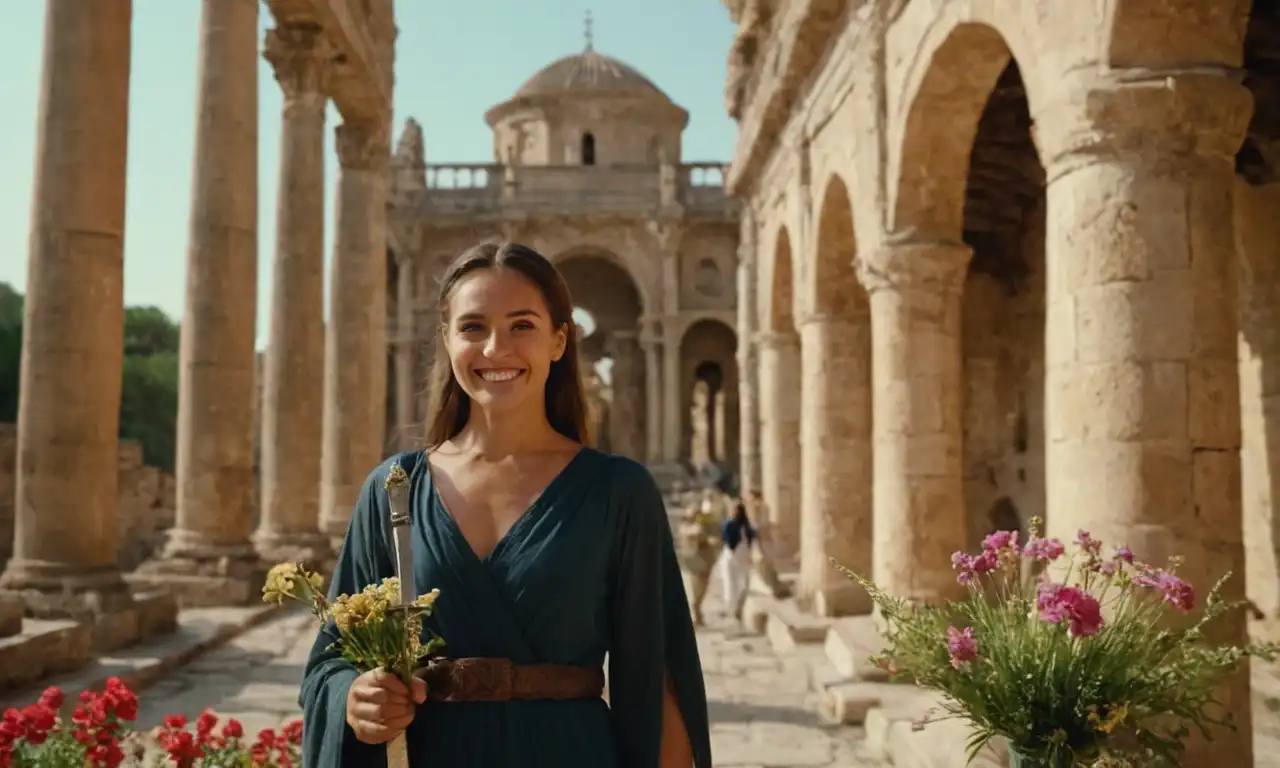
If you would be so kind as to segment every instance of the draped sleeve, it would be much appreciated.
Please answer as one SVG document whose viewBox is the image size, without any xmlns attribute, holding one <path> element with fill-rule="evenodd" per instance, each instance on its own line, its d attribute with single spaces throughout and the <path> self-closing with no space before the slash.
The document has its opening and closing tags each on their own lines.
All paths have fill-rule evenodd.
<svg viewBox="0 0 1280 768">
<path fill-rule="evenodd" d="M 355 667 L 329 647 L 338 640 L 336 628 L 330 623 L 320 629 L 305 666 L 299 699 L 304 721 L 303 768 L 341 768 L 348 766 L 379 768 L 386 765 L 386 745 L 367 745 L 357 740 L 345 717 L 346 701 L 350 687 L 359 674 Z M 384 484 L 393 459 L 375 469 L 365 481 L 353 511 L 348 530 L 332 576 L 329 592 L 330 601 L 340 594 L 351 594 L 396 573 L 390 556 L 388 506 Z"/>
<path fill-rule="evenodd" d="M 711 757 L 706 694 L 692 620 L 663 499 L 650 473 L 641 464 L 616 456 L 609 476 L 611 512 L 615 519 L 611 605 L 611 634 L 609 656 L 609 699 L 622 768 L 658 768 L 663 724 L 664 679 L 670 676 L 681 716 L 690 740 L 696 768 L 711 768 Z"/>
</svg>

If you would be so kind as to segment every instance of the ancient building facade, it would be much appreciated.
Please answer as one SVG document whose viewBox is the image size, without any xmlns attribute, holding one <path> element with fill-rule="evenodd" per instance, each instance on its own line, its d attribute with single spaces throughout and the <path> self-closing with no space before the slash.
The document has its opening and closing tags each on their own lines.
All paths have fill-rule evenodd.
<svg viewBox="0 0 1280 768">
<path fill-rule="evenodd" d="M 1271 4 L 1204 0 L 1029 3 L 1012 0 L 724 0 L 738 28 L 729 61 L 725 100 L 741 128 L 728 187 L 744 203 L 739 314 L 744 480 L 764 492 L 784 554 L 798 558 L 800 604 L 827 615 L 867 612 L 867 596 L 850 591 L 826 563 L 833 556 L 902 596 L 936 600 L 956 592 L 948 556 L 990 531 L 1045 517 L 1049 534 L 1069 541 L 1082 528 L 1157 562 L 1182 554 L 1182 573 L 1204 589 L 1230 570 L 1232 597 L 1250 596 L 1273 618 L 1280 610 L 1276 500 L 1280 335 L 1280 254 L 1274 232 L 1280 198 L 1275 169 L 1279 27 Z M 1241 731 L 1219 734 L 1211 757 L 1196 744 L 1186 764 L 1251 764 L 1247 681 L 1240 676 L 1223 689 Z M 1242 617 L 1220 630 L 1224 638 L 1244 635 Z"/>
<path fill-rule="evenodd" d="M 391 317 L 388 436 L 392 446 L 417 445 L 426 416 L 425 384 L 440 330 L 437 281 L 446 265 L 466 248 L 487 239 L 509 239 L 528 244 L 555 261 L 566 278 L 577 306 L 591 317 L 581 348 L 586 363 L 610 362 L 592 407 L 599 421 L 597 441 L 607 449 L 646 461 L 666 481 L 713 462 L 732 471 L 738 458 L 738 366 L 735 358 L 737 205 L 725 195 L 721 164 L 683 162 L 681 144 L 689 114 L 634 68 L 594 50 L 589 40 L 584 50 L 546 66 L 483 117 L 493 134 L 494 162 L 457 165 L 427 164 L 420 125 L 409 119 L 392 158 L 388 277 Z"/>
<path fill-rule="evenodd" d="M 0 685 L 31 679 L 174 626 L 176 606 L 255 602 L 264 566 L 283 558 L 330 556 L 324 521 L 346 520 L 364 476 L 383 456 L 386 195 L 395 29 L 391 0 L 272 0 L 264 5 L 275 21 L 262 40 L 259 0 L 203 0 L 199 38 L 198 112 L 181 351 L 175 486 L 139 465 L 138 447 L 119 443 L 118 419 L 123 357 L 123 257 L 132 8 L 130 0 L 47 2 L 19 405 L 15 445 L 0 452 L 14 454 L 12 548 L 0 580 L 0 630 L 13 658 L 0 669 Z M 259 409 L 255 407 L 255 310 L 258 263 L 258 74 L 264 57 L 284 93 L 271 321 Z M 324 149 L 326 106 L 332 101 L 343 118 L 336 128 L 340 165 L 331 321 L 323 322 Z M 164 545 L 130 574 L 140 555 L 119 539 L 150 538 L 157 527 L 170 527 Z M 262 512 L 254 528 L 254 422 L 261 420 Z"/>
</svg>

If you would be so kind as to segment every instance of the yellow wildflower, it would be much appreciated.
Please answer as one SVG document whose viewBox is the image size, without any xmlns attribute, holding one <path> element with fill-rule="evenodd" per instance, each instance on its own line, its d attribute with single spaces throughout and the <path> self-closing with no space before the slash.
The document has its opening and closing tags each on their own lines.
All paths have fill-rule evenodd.
<svg viewBox="0 0 1280 768">
<path fill-rule="evenodd" d="M 272 567 L 268 573 L 262 590 L 264 602 L 282 603 L 285 598 L 309 602 L 323 586 L 323 576 L 319 573 L 308 571 L 298 563 L 286 562 Z"/>
<path fill-rule="evenodd" d="M 417 597 L 412 605 L 419 608 L 432 608 L 438 597 L 440 592 L 438 588 Z"/>
<path fill-rule="evenodd" d="M 1094 726 L 1096 730 L 1109 734 L 1127 719 L 1127 703 L 1122 703 L 1109 706 L 1108 715 L 1104 718 L 1099 717 L 1094 707 L 1090 707 L 1090 712 L 1087 719 L 1090 724 Z"/>
</svg>

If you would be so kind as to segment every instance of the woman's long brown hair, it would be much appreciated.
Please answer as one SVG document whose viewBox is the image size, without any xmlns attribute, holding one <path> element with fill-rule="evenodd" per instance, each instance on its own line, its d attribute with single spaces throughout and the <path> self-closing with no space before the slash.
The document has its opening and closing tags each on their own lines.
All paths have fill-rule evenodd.
<svg viewBox="0 0 1280 768">
<path fill-rule="evenodd" d="M 553 328 L 566 332 L 566 346 L 561 358 L 551 363 L 544 394 L 545 412 L 552 427 L 562 435 L 581 443 L 588 443 L 585 397 L 579 366 L 576 327 L 572 316 L 573 302 L 565 280 L 550 261 L 532 248 L 512 242 L 498 243 L 488 242 L 472 247 L 460 255 L 448 268 L 440 284 L 438 306 L 441 328 L 447 328 L 449 321 L 449 304 L 453 290 L 462 278 L 479 269 L 510 268 L 530 280 L 540 290 L 549 310 Z M 458 435 L 466 425 L 470 413 L 471 401 L 454 376 L 450 359 L 443 345 L 437 347 L 429 384 L 427 443 L 429 449 L 434 449 Z"/>
</svg>

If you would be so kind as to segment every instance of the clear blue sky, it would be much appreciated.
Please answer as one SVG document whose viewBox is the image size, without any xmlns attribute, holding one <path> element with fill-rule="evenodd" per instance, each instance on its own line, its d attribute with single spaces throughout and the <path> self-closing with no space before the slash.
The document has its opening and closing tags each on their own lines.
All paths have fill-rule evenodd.
<svg viewBox="0 0 1280 768">
<path fill-rule="evenodd" d="M 398 0 L 398 43 L 395 99 L 397 136 L 405 118 L 413 115 L 424 127 L 428 162 L 491 161 L 491 138 L 481 116 L 487 108 L 509 97 L 536 69 L 582 48 L 585 11 L 593 12 L 596 49 L 637 67 L 692 114 L 684 145 L 686 160 L 723 160 L 730 157 L 737 127 L 724 114 L 722 95 L 726 56 L 733 29 L 722 3 L 715 0 L 595 0 Z M 195 116 L 196 62 L 200 8 L 199 0 L 134 0 L 125 287 L 126 303 L 158 305 L 176 318 L 181 317 Z M 7 110 L 0 124 L 0 279 L 25 292 L 26 268 L 44 8 L 40 0 L 11 0 L 0 5 L 0 100 Z M 260 197 L 259 340 L 264 338 L 274 227 L 280 95 L 267 64 L 260 62 Z M 328 194 L 332 197 L 335 160 L 330 136 Z M 263 6 L 262 26 L 270 25 L 270 15 Z"/>
</svg>

